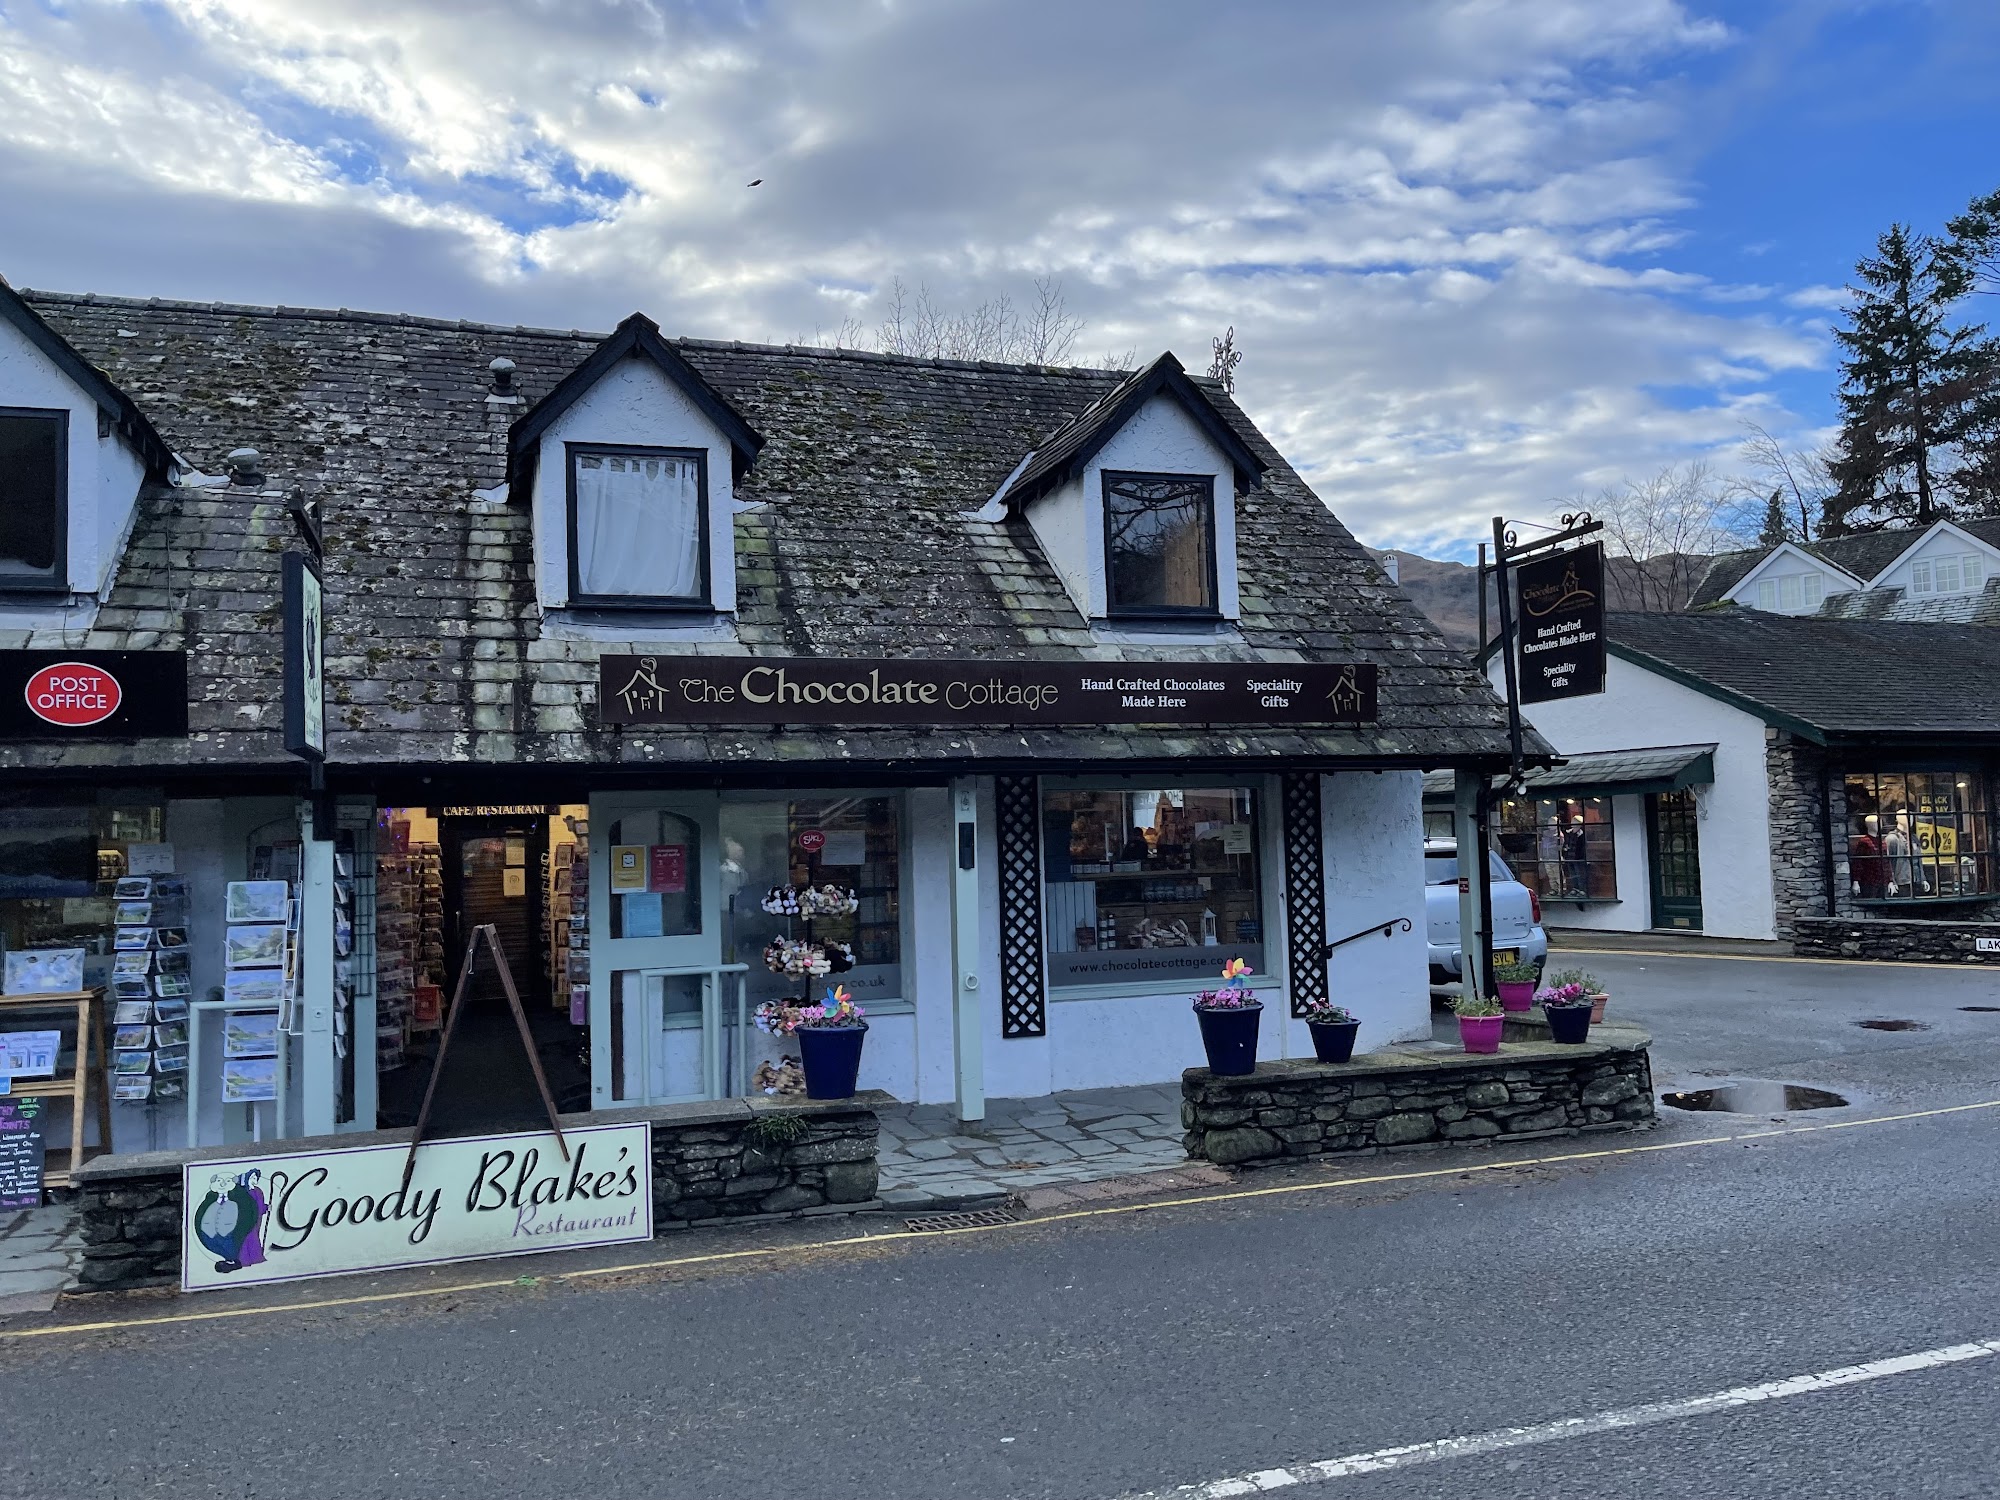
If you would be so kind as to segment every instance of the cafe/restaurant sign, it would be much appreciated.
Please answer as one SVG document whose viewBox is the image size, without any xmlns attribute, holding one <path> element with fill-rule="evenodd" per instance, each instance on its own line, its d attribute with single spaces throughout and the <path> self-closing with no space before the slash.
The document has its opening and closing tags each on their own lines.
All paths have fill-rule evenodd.
<svg viewBox="0 0 2000 1500">
<path fill-rule="evenodd" d="M 404 1182 L 407 1143 L 198 1161 L 184 1167 L 182 1288 L 191 1291 L 648 1240 L 653 1232 L 650 1137 L 647 1123 L 566 1129 L 568 1160 L 552 1131 L 429 1141 L 419 1147 L 408 1183 Z"/>
<path fill-rule="evenodd" d="M 915 725 L 1209 724 L 1290 725 L 1368 723 L 1376 719 L 1377 673 L 1373 663 L 1178 662 L 698 657 L 607 655 L 600 662 L 600 713 L 609 725 L 761 724 Z"/>
<path fill-rule="evenodd" d="M 156 736 L 185 737 L 188 728 L 187 654 L 178 650 L 133 652 L 117 651 L 0 650 L 0 739 L 134 738 Z"/>
<path fill-rule="evenodd" d="M 1594 543 L 1521 564 L 1517 572 L 1520 612 L 1517 635 L 1520 702 L 1530 704 L 1597 694 L 1604 692 L 1607 656 L 1604 629 L 1603 547 Z"/>
</svg>

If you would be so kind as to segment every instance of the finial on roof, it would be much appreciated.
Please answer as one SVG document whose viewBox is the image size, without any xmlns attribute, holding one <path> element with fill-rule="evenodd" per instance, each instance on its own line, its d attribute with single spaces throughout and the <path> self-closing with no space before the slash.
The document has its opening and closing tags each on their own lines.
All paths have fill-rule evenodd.
<svg viewBox="0 0 2000 1500">
<path fill-rule="evenodd" d="M 488 368 L 491 373 L 494 392 L 500 394 L 511 394 L 513 387 L 513 376 L 517 367 L 514 361 L 504 356 L 499 356 L 490 361 Z"/>
<path fill-rule="evenodd" d="M 252 447 L 240 447 L 230 451 L 225 458 L 225 466 L 232 485 L 247 487 L 261 486 L 265 478 L 259 451 Z"/>
</svg>

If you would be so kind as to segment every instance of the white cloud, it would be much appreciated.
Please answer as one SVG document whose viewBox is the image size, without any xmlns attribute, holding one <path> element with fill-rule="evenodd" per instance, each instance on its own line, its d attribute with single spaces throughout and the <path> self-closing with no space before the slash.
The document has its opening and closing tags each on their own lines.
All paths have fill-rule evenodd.
<svg viewBox="0 0 2000 1500">
<path fill-rule="evenodd" d="M 1022 294 L 1037 275 L 1061 276 L 1089 351 L 1173 348 L 1194 365 L 1226 323 L 1246 350 L 1239 396 L 1356 530 L 1372 541 L 1441 545 L 1476 533 L 1495 507 L 1527 515 L 1597 482 L 1735 441 L 1741 410 L 1779 374 L 1825 361 L 1814 311 L 1824 290 L 1719 285 L 1672 263 L 1697 188 L 1673 163 L 1685 100 L 1661 79 L 1731 36 L 1675 0 L 1405 0 L 1244 8 L 1187 0 L 972 0 L 653 4 L 419 6 L 404 0 L 74 0 L 60 13 L 0 11 L 0 194 L 35 207 L 0 226 L 0 269 L 19 285 L 420 311 L 603 328 L 636 305 L 688 334 L 775 340 L 880 314 L 889 280 L 926 281 L 946 303 Z"/>
</svg>

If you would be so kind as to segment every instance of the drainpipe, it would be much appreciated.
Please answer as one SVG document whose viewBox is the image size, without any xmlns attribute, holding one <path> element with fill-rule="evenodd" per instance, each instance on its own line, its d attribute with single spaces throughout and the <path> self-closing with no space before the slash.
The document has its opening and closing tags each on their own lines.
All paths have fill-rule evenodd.
<svg viewBox="0 0 2000 1500">
<path fill-rule="evenodd" d="M 978 831 L 976 779 L 960 777 L 952 782 L 953 836 L 952 933 L 954 984 L 954 1044 L 957 1114 L 961 1122 L 982 1121 L 985 1115 L 982 1013 L 980 987 L 981 949 L 980 882 L 977 864 Z"/>
<path fill-rule="evenodd" d="M 301 1126 L 307 1136 L 334 1134 L 338 1072 L 334 1046 L 333 1003 L 334 843 L 318 835 L 332 831 L 316 825 L 314 801 L 300 802 L 301 866 L 298 992 L 303 1022 L 301 1056 Z"/>
</svg>

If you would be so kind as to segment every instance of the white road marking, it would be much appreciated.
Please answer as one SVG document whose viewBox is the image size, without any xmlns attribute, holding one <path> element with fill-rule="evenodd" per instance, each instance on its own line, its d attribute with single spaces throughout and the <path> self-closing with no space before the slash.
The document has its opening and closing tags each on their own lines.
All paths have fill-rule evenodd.
<svg viewBox="0 0 2000 1500">
<path fill-rule="evenodd" d="M 1265 1470 L 1136 1496 L 1133 1500 L 1226 1500 L 1336 1479 L 1634 1428 L 1769 1402 L 2000 1355 L 2000 1338 L 1940 1348 L 1698 1396 L 1614 1410 L 1541 1424 L 1377 1450 L 1290 1467 Z"/>
</svg>

